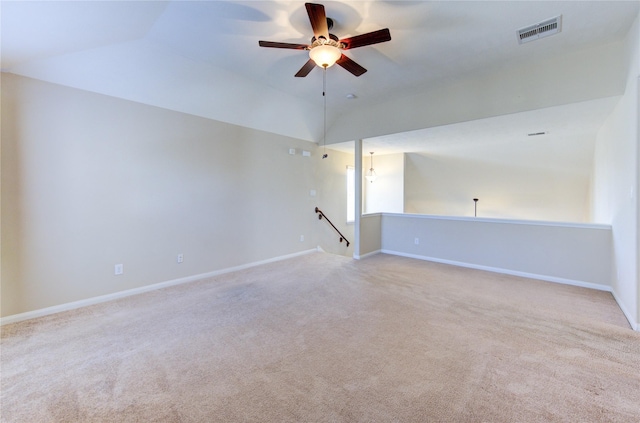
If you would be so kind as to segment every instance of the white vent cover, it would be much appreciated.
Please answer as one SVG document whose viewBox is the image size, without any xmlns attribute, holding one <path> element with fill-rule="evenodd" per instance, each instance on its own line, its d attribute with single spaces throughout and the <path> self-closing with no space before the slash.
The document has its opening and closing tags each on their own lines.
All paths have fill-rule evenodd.
<svg viewBox="0 0 640 423">
<path fill-rule="evenodd" d="M 518 30 L 517 33 L 519 44 L 532 41 L 562 32 L 561 31 L 562 23 L 562 14 L 553 18 L 544 21 Z"/>
</svg>

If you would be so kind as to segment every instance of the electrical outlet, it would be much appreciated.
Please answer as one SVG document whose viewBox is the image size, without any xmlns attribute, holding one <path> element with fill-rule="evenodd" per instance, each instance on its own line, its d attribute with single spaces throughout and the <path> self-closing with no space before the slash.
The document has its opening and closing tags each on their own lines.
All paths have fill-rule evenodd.
<svg viewBox="0 0 640 423">
<path fill-rule="evenodd" d="M 419 245 L 419 238 L 415 237 L 417 238 L 414 238 L 414 243 L 415 245 Z"/>
<path fill-rule="evenodd" d="M 177 263 L 182 263 L 184 260 L 183 254 L 181 253 L 177 255 Z"/>
<path fill-rule="evenodd" d="M 123 273 L 123 264 L 116 264 L 114 267 L 114 274 L 117 275 L 122 275 Z"/>
<path fill-rule="evenodd" d="M 304 235 L 300 235 L 300 242 L 304 242 Z"/>
</svg>

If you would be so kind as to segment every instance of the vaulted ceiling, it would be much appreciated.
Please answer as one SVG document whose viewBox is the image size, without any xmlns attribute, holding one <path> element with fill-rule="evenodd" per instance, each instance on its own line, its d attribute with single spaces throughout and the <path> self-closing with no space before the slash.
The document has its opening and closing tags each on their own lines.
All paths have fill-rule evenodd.
<svg viewBox="0 0 640 423">
<path fill-rule="evenodd" d="M 366 138 L 390 149 L 390 134 L 412 133 L 395 138 L 398 148 L 422 148 L 414 144 L 428 136 L 416 130 L 432 128 L 502 116 L 501 121 L 486 124 L 497 132 L 543 130 L 559 122 L 547 122 L 562 105 L 563 127 L 581 127 L 580 122 L 590 119 L 590 129 L 605 118 L 615 103 L 608 99 L 624 91 L 624 39 L 638 14 L 640 1 L 503 1 L 323 1 L 327 14 L 335 23 L 331 32 L 342 38 L 389 27 L 392 41 L 350 50 L 344 53 L 369 71 L 357 78 L 336 65 L 327 70 L 327 144 Z M 306 140 L 323 142 L 323 74 L 319 67 L 302 79 L 293 76 L 308 59 L 307 51 L 259 48 L 258 40 L 309 43 L 312 33 L 303 1 L 1 1 L 2 71 Z M 516 30 L 562 14 L 562 30 L 559 34 L 519 45 Z M 527 126 L 526 119 L 537 122 Z"/>
</svg>

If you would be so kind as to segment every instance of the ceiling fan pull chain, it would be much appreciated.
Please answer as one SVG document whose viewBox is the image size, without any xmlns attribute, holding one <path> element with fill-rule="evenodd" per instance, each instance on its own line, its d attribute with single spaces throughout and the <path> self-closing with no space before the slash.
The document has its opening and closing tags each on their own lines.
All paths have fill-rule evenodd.
<svg viewBox="0 0 640 423">
<path fill-rule="evenodd" d="M 323 126 L 324 124 L 323 146 L 323 154 L 322 159 L 328 158 L 328 154 L 326 152 L 326 74 L 327 66 L 323 66 L 323 98 L 324 106 L 323 111 L 324 119 Z"/>
</svg>

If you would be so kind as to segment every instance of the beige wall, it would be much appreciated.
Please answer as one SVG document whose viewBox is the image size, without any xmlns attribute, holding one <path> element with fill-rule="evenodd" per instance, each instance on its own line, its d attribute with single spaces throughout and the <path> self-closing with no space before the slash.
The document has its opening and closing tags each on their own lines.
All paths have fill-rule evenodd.
<svg viewBox="0 0 640 423">
<path fill-rule="evenodd" d="M 382 248 L 381 225 L 382 214 L 378 213 L 375 214 L 363 215 L 360 220 L 360 231 L 361 235 L 360 240 L 360 252 L 359 257 L 362 257 L 368 254 L 379 252 Z"/>
<path fill-rule="evenodd" d="M 316 178 L 318 189 L 318 196 L 316 204 L 326 215 L 331 221 L 350 242 L 349 248 L 345 242 L 339 243 L 339 236 L 325 220 L 316 220 L 313 227 L 316 238 L 316 244 L 325 251 L 351 257 L 354 252 L 355 239 L 353 223 L 347 224 L 347 217 L 346 213 L 347 207 L 346 178 L 347 166 L 354 166 L 354 155 L 327 149 L 328 159 L 319 159 L 325 150 L 319 146 L 317 159 L 321 160 L 317 164 L 318 173 Z"/>
<path fill-rule="evenodd" d="M 404 153 L 396 154 L 374 155 L 373 163 L 375 171 L 378 177 L 373 183 L 369 182 L 365 179 L 363 183 L 364 198 L 363 211 L 364 214 L 384 212 L 397 213 L 402 213 L 404 210 Z M 371 155 L 363 155 L 364 173 L 366 174 L 370 168 Z"/>
<path fill-rule="evenodd" d="M 316 217 L 313 210 L 317 200 L 309 195 L 310 189 L 331 189 L 327 186 L 315 188 L 317 165 L 316 144 L 7 74 L 2 76 L 2 316 L 10 315 L 299 252 L 315 248 Z M 124 263 L 124 275 L 114 276 L 114 264 Z M 176 262 L 177 253 L 185 254 L 182 265 Z M 312 152 L 312 157 L 302 157 L 302 149 Z M 296 148 L 297 155 L 288 155 L 289 148 Z"/>
<path fill-rule="evenodd" d="M 566 222 L 589 222 L 589 178 L 584 175 L 574 174 L 558 170 L 521 168 L 517 166 L 508 166 L 468 159 L 415 153 L 407 153 L 405 163 L 405 213 L 474 217 L 474 198 L 478 198 L 477 211 L 478 217 Z"/>
<path fill-rule="evenodd" d="M 611 229 L 608 225 L 552 223 L 514 220 L 397 214 L 382 214 L 382 251 L 389 253 L 463 266 L 606 290 L 610 288 L 609 277 L 611 266 Z"/>
</svg>

